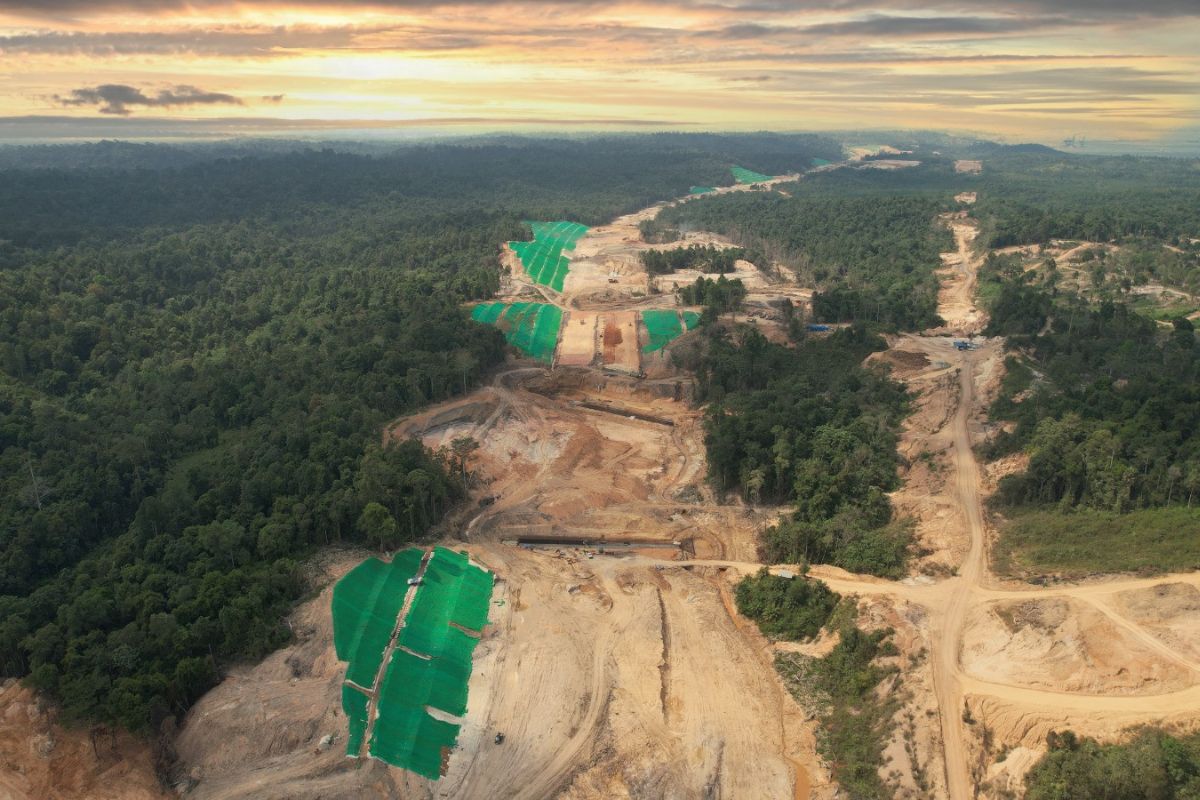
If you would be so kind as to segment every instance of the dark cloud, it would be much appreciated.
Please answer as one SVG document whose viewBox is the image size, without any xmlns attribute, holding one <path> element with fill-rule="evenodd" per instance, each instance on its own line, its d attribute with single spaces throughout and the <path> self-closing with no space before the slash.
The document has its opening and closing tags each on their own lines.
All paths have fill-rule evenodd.
<svg viewBox="0 0 1200 800">
<path fill-rule="evenodd" d="M 784 68 L 788 64 L 882 64 L 995 63 L 1098 61 L 1110 60 L 1129 61 L 1160 58 L 1159 56 L 1132 53 L 1128 54 L 1107 53 L 1061 54 L 1042 53 L 1034 54 L 999 53 L 951 54 L 946 55 L 889 48 L 873 48 L 868 50 L 821 51 L 803 51 L 797 50 L 775 53 L 741 53 L 726 55 L 722 60 L 731 64 L 741 61 L 766 62 L 779 62 Z"/>
<path fill-rule="evenodd" d="M 875 36 L 898 37 L 989 35 L 1016 33 L 1026 33 L 1079 24 L 1079 20 L 1063 16 L 1017 16 L 995 17 L 965 16 L 898 16 L 886 14 L 873 14 L 865 17 L 838 22 L 806 26 L 797 30 L 810 36 Z"/>
<path fill-rule="evenodd" d="M 826 96 L 839 102 L 866 106 L 883 103 L 922 103 L 943 107 L 980 108 L 1002 105 L 1075 104 L 1096 109 L 1115 102 L 1154 102 L 1153 98 L 1200 95 L 1200 79 L 1188 73 L 1143 70 L 1127 67 L 1090 67 L 1085 68 L 1054 68 L 961 73 L 945 72 L 933 83 L 924 75 L 899 73 L 881 69 L 861 68 L 850 70 L 789 70 L 775 73 L 772 81 L 761 84 L 757 91 L 770 94 L 780 99 Z"/>
<path fill-rule="evenodd" d="M 318 47 L 348 43 L 350 39 L 336 30 L 300 33 L 278 28 L 256 31 L 220 30 L 140 33 L 132 32 L 83 33 L 52 31 L 0 36 L 0 53 L 15 54 L 80 54 L 96 56 L 125 55 L 166 55 L 189 54 L 243 56 L 262 56 L 281 48 Z"/>
<path fill-rule="evenodd" d="M 731 41 L 763 40 L 803 42 L 830 37 L 875 37 L 891 39 L 935 37 L 974 37 L 1035 32 L 1068 26 L 1077 26 L 1080 21 L 1061 16 L 902 16 L 887 14 L 871 14 L 866 16 L 827 23 L 792 26 L 752 24 L 736 24 L 700 33 L 700 37 Z"/>
<path fill-rule="evenodd" d="M 327 28 L 222 28 L 211 30 L 182 29 L 177 31 L 92 33 L 47 31 L 0 36 L 0 54 L 78 54 L 101 57 L 119 55 L 173 55 L 240 56 L 259 57 L 287 55 L 296 50 L 384 49 L 427 50 L 469 49 L 481 46 L 485 42 L 481 38 L 410 27 L 367 27 L 338 26 Z"/>
<path fill-rule="evenodd" d="M 222 104 L 243 105 L 242 100 L 229 94 L 204 91 L 194 86 L 182 85 L 160 91 L 151 97 L 135 87 L 119 84 L 104 84 L 94 87 L 77 88 L 65 96 L 55 95 L 53 99 L 62 106 L 98 106 L 101 114 L 125 116 L 131 114 L 133 107 L 169 107 Z"/>
<path fill-rule="evenodd" d="M 263 102 L 273 104 L 279 104 L 284 100 L 285 96 L 284 94 L 278 94 L 274 95 L 263 96 L 261 99 Z"/>
<path fill-rule="evenodd" d="M 876 0 L 831 0 L 827 6 L 838 9 L 872 9 L 905 10 L 935 9 L 939 8 L 990 13 L 1030 13 L 1067 16 L 1083 22 L 1105 19 L 1124 19 L 1144 17 L 1200 17 L 1200 7 L 1195 0 L 1143 0 L 1137 3 L 1126 0 L 877 0 Z"/>
</svg>

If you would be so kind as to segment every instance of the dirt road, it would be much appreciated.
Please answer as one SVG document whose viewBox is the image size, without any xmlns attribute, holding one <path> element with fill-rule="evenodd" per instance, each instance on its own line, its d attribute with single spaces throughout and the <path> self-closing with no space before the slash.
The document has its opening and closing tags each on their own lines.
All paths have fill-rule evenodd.
<svg viewBox="0 0 1200 800">
<path fill-rule="evenodd" d="M 968 424 L 973 392 L 973 373 L 969 352 L 964 354 L 960 368 L 960 398 L 954 424 L 955 493 L 960 507 L 965 513 L 970 544 L 966 559 L 960 568 L 958 577 L 947 582 L 953 584 L 943 607 L 944 614 L 934 641 L 933 675 L 940 715 L 948 791 L 951 799 L 966 798 L 971 795 L 962 709 L 963 701 L 961 683 L 957 680 L 961 637 L 970 599 L 971 588 L 979 584 L 985 571 L 984 526 L 979 495 L 980 477 L 971 444 Z"/>
</svg>

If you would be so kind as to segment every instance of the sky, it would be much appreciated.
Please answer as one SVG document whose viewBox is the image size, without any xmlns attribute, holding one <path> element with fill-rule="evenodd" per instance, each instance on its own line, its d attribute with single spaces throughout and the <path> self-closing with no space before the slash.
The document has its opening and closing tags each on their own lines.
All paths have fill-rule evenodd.
<svg viewBox="0 0 1200 800">
<path fill-rule="evenodd" d="M 1071 136 L 1154 141 L 1200 131 L 1200 0 L 666 0 L 654 3 L 588 0 L 297 0 L 0 0 L 0 135 L 52 131 L 49 135 L 155 135 L 344 131 L 398 132 L 430 126 L 452 130 L 631 129 L 734 130 L 931 129 L 1054 143 Z"/>
</svg>

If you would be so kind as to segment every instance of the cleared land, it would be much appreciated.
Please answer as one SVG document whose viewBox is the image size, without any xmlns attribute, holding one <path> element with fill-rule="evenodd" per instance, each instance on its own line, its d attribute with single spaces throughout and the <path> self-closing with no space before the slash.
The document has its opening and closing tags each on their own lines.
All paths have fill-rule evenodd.
<svg viewBox="0 0 1200 800">
<path fill-rule="evenodd" d="M 589 366 L 595 359 L 597 348 L 597 324 L 599 315 L 593 312 L 570 311 L 562 327 L 562 335 L 557 358 L 557 363 L 562 366 Z"/>
<path fill-rule="evenodd" d="M 640 362 L 638 340 L 637 313 L 632 311 L 604 313 L 601 318 L 602 331 L 601 335 L 602 363 L 604 367 L 633 375 L 640 374 Z"/>
<path fill-rule="evenodd" d="M 1023 513 L 1007 522 L 997 543 L 995 556 L 998 569 L 1020 575 L 1052 575 L 1069 578 L 1079 578 L 1098 573 L 1126 571 L 1164 572 L 1182 569 L 1200 569 L 1200 531 L 1196 530 L 1194 515 L 1179 507 L 1136 511 L 1121 515 L 1083 510 L 1066 515 L 1052 511 Z"/>
</svg>

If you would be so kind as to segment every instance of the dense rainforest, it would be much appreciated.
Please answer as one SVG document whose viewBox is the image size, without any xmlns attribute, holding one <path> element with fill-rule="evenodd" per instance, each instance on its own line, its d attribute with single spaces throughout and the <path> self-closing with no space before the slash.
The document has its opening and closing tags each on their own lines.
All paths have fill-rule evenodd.
<svg viewBox="0 0 1200 800">
<path fill-rule="evenodd" d="M 764 558 L 771 562 L 832 563 L 853 571 L 895 576 L 902 570 L 910 537 L 906 523 L 895 520 L 887 492 L 897 487 L 897 430 L 908 402 L 904 387 L 861 364 L 870 353 L 885 348 L 884 341 L 861 327 L 847 328 L 825 338 L 803 338 L 793 347 L 771 343 L 752 327 L 739 327 L 731 333 L 721 326 L 707 325 L 703 349 L 679 358 L 696 372 L 700 396 L 710 404 L 706 417 L 706 447 L 710 480 L 719 491 L 737 491 L 751 502 L 794 505 L 792 517 L 763 533 Z"/>
<path fill-rule="evenodd" d="M 1093 308 L 1076 296 L 1054 298 L 1038 287 L 1010 283 L 995 301 L 988 333 L 1005 334 L 1022 357 L 1011 359 L 1002 392 L 991 411 L 993 418 L 1015 421 L 1016 427 L 993 442 L 992 452 L 999 455 L 1021 447 L 1030 453 L 1028 470 L 1002 480 L 998 499 L 1009 504 L 1053 504 L 1117 512 L 1178 503 L 1191 505 L 1200 493 L 1200 359 L 1192 323 L 1180 317 L 1166 330 L 1119 302 L 1106 301 Z"/>
<path fill-rule="evenodd" d="M 1099 797 L 1108 800 L 1189 800 L 1200 796 L 1200 734 L 1174 735 L 1158 729 L 1145 729 L 1125 744 L 1101 744 L 1092 739 L 1078 737 L 1071 732 L 1053 732 L 1047 736 L 1049 751 L 1026 775 L 1026 799 L 1031 800 L 1092 800 Z"/>
<path fill-rule="evenodd" d="M 976 212 L 984 222 L 983 239 L 990 248 L 1036 242 L 1047 242 L 1053 238 L 1099 241 L 1124 241 L 1145 238 L 1176 243 L 1181 235 L 1200 236 L 1200 159 L 1073 156 L 1045 149 L 1030 151 L 1010 147 L 985 163 L 985 169 L 979 180 L 980 195 Z"/>
<path fill-rule="evenodd" d="M 187 708 L 232 660 L 259 657 L 287 639 L 281 617 L 306 587 L 303 560 L 318 546 L 339 541 L 388 546 L 422 535 L 462 492 L 447 454 L 432 454 L 413 442 L 382 446 L 381 428 L 390 418 L 474 387 L 505 355 L 502 335 L 469 321 L 462 304 L 496 290 L 500 242 L 521 236 L 521 220 L 568 218 L 591 224 L 686 191 L 691 184 L 728 182 L 729 162 L 778 171 L 837 154 L 837 144 L 817 137 L 666 135 L 585 140 L 492 140 L 352 153 L 329 148 L 101 146 L 28 150 L 34 169 L 5 169 L 0 183 L 0 675 L 24 676 L 60 700 L 67 716 L 145 729 Z M 4 151 L 0 163 L 23 163 L 20 149 Z"/>
<path fill-rule="evenodd" d="M 1006 335 L 1010 352 L 1001 389 L 989 412 L 992 419 L 1014 423 L 988 443 L 986 455 L 994 457 L 1020 451 L 1029 457 L 1024 469 L 1003 479 L 992 502 L 1008 519 L 995 552 L 1000 569 L 1068 575 L 1134 570 L 1165 571 L 1200 567 L 1200 355 L 1193 323 L 1183 317 L 1159 323 L 1136 312 L 1128 299 L 1118 295 L 1087 299 L 1054 288 L 1054 270 L 1022 272 L 1000 267 L 1004 274 L 988 276 L 997 288 L 989 304 L 992 315 L 988 332 Z"/>
<path fill-rule="evenodd" d="M 669 250 L 648 250 L 643 252 L 640 257 L 642 263 L 651 275 L 671 274 L 677 270 L 695 269 L 705 273 L 717 273 L 724 274 L 734 270 L 736 261 L 747 256 L 742 248 L 720 248 L 710 245 L 693 245 Z"/>
</svg>

